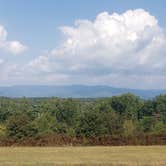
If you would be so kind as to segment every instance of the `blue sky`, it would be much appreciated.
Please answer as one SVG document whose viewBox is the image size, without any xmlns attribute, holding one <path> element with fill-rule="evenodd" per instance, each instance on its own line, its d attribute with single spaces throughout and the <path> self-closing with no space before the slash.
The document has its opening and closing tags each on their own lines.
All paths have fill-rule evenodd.
<svg viewBox="0 0 166 166">
<path fill-rule="evenodd" d="M 160 0 L 156 1 L 146 0 L 135 1 L 131 0 L 105 0 L 101 1 L 97 0 L 69 0 L 49 0 L 45 1 L 39 0 L 0 0 L 0 24 L 7 33 L 7 37 L 5 37 L 5 42 L 0 43 L 0 56 L 1 74 L 0 85 L 27 84 L 105 84 L 118 87 L 145 88 L 166 88 L 165 83 L 165 70 L 163 62 L 165 62 L 165 51 L 164 47 L 165 43 L 166 11 L 165 13 L 166 4 L 166 0 Z M 92 32 L 91 25 L 82 22 L 75 25 L 76 20 L 88 20 L 93 23 L 97 22 L 97 16 L 106 11 L 110 17 L 114 12 L 121 16 L 129 10 L 131 10 L 140 17 L 148 19 L 152 18 L 148 16 L 154 16 L 156 20 L 151 20 L 145 25 L 140 25 L 139 21 L 137 26 L 149 26 L 153 22 L 153 26 L 150 31 L 150 36 L 144 41 L 138 41 L 141 43 L 137 49 L 141 48 L 140 52 L 143 51 L 148 59 L 150 55 L 146 55 L 149 50 L 143 50 L 141 46 L 144 43 L 148 40 L 160 37 L 162 40 L 161 48 L 152 48 L 151 51 L 161 55 L 159 56 L 151 55 L 151 59 L 155 59 L 150 63 L 141 62 L 146 58 L 142 57 L 139 64 L 137 64 L 135 59 L 129 59 L 130 63 L 126 63 L 125 59 L 130 58 L 115 53 L 108 47 L 104 48 L 108 51 L 104 51 L 99 55 L 97 54 L 99 46 L 103 48 L 103 44 L 100 46 L 101 41 L 92 47 L 88 45 L 83 49 L 82 45 L 78 44 L 74 49 L 75 55 L 70 51 L 73 50 L 73 46 L 68 50 L 62 48 L 65 47 L 70 47 L 66 43 L 70 44 L 79 39 L 83 43 L 85 39 L 83 40 L 84 33 L 87 34 L 87 30 Z M 82 34 L 82 38 L 80 35 L 74 36 L 70 31 L 59 28 L 65 26 L 72 28 L 76 31 L 80 31 Z M 110 38 L 106 38 L 103 42 L 107 45 L 106 41 L 108 42 L 112 42 L 112 35 Z M 63 58 L 56 57 L 59 52 L 65 52 Z M 94 54 L 91 59 L 85 58 L 82 58 L 90 56 L 86 54 Z M 99 40 L 97 36 L 93 36 L 92 40 Z M 142 30 L 137 33 L 147 35 Z M 138 53 L 138 51 L 135 53 L 132 48 L 132 56 Z M 100 18 L 102 18 L 103 19 L 108 18 L 106 14 Z M 124 48 L 124 45 L 120 43 L 120 49 Z M 123 54 L 129 54 L 129 52 L 125 50 Z M 137 12 L 136 9 L 142 9 L 143 11 Z M 100 26 L 96 28 L 95 32 L 100 29 Z M 133 29 L 131 33 L 135 34 L 135 29 Z M 113 24 L 109 18 L 110 26 Z M 126 47 L 130 48 L 130 42 Z M 87 48 L 93 51 L 87 52 Z M 158 59 L 159 63 L 153 63 Z M 107 31 L 100 31 L 101 33 L 105 33 Z M 138 45 L 138 43 L 134 43 L 131 45 Z M 130 64 L 135 63 L 134 67 Z M 89 39 L 91 36 L 86 35 Z M 153 46 L 147 45 L 148 48 Z M 147 11 L 149 15 L 145 15 Z M 140 14 L 144 12 L 144 16 Z M 101 38 L 104 34 L 100 34 Z M 139 82 L 140 78 L 143 82 Z M 117 36 L 123 34 L 116 34 Z M 77 47 L 81 48 L 79 51 Z M 107 57 L 111 54 L 113 56 Z M 113 55 L 117 56 L 115 59 Z M 110 63 L 106 64 L 108 60 Z M 82 31 L 82 25 L 84 28 Z M 100 58 L 105 60 L 99 60 Z M 155 22 L 157 20 L 157 25 Z"/>
</svg>

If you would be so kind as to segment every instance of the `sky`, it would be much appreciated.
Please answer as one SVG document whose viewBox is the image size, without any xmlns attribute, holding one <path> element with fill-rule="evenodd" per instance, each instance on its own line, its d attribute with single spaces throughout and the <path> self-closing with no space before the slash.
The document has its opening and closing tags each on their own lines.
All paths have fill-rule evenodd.
<svg viewBox="0 0 166 166">
<path fill-rule="evenodd" d="M 45 1 L 39 0 L 0 0 L 0 86 L 21 85 L 69 85 L 73 84 L 94 85 L 107 85 L 115 87 L 147 89 L 166 89 L 166 4 L 166 0 L 151 1 L 153 0 L 141 0 L 137 1 L 129 0 L 73 0 L 49 0 Z"/>
</svg>

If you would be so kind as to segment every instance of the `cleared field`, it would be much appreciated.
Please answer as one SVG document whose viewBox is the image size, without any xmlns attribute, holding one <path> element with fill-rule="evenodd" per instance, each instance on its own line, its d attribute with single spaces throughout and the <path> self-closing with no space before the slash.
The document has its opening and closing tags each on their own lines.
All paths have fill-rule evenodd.
<svg viewBox="0 0 166 166">
<path fill-rule="evenodd" d="M 0 147 L 0 165 L 28 165 L 66 165 L 122 165 L 132 165 L 130 166 L 139 165 L 161 165 L 166 166 L 166 146 L 121 146 L 117 147 Z"/>
</svg>

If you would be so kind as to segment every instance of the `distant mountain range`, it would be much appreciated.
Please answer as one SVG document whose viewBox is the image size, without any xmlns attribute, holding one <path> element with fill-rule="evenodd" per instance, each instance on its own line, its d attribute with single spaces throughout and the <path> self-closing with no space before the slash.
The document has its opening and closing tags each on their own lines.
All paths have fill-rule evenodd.
<svg viewBox="0 0 166 166">
<path fill-rule="evenodd" d="M 122 94 L 125 93 L 132 93 L 143 98 L 152 98 L 160 94 L 166 94 L 166 90 L 146 90 L 132 89 L 120 88 L 116 88 L 109 86 L 97 86 L 77 85 L 57 86 L 51 86 L 31 85 L 20 85 L 22 86 L 17 85 L 19 86 L 1 87 L 0 88 L 0 96 L 11 97 L 54 97 L 52 96 L 58 97 L 69 98 L 67 97 L 78 98 L 90 98 L 105 97 L 109 97 Z"/>
</svg>

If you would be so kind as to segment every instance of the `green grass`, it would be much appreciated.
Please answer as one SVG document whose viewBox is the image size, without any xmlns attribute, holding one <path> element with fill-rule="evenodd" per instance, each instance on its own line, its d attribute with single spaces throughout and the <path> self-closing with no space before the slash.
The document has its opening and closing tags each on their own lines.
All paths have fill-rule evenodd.
<svg viewBox="0 0 166 166">
<path fill-rule="evenodd" d="M 161 165 L 166 166 L 166 146 L 132 146 L 106 147 L 102 147 L 96 146 L 98 147 L 0 147 L 0 165 L 12 165 L 10 166 L 19 165 L 19 166 L 26 165 L 47 165 L 73 165 L 75 164 L 82 165 L 132 165 L 130 166 L 139 165 Z"/>
</svg>

